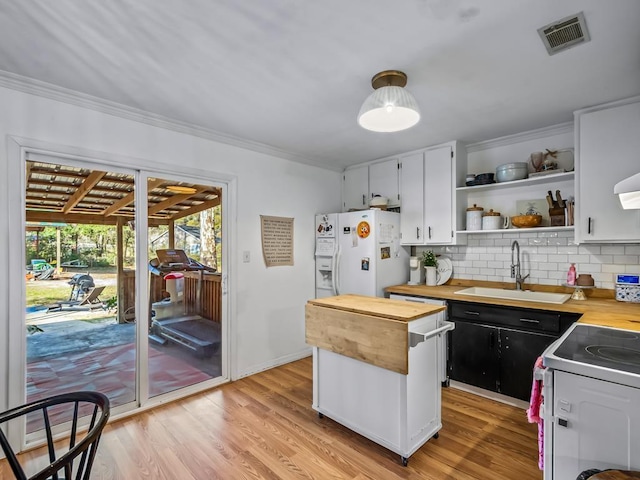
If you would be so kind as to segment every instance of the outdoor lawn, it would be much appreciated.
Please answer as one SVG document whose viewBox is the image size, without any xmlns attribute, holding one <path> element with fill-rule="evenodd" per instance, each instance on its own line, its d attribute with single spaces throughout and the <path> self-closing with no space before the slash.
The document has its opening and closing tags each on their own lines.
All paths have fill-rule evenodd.
<svg viewBox="0 0 640 480">
<path fill-rule="evenodd" d="M 68 300 L 71 293 L 72 286 L 68 283 L 74 275 L 80 273 L 84 274 L 88 272 L 84 270 L 76 272 L 70 271 L 55 276 L 55 279 L 28 281 L 26 283 L 26 306 L 50 305 L 61 301 Z M 94 280 L 95 286 L 105 286 L 104 292 L 100 295 L 100 299 L 105 302 L 109 299 L 117 295 L 116 272 L 115 267 L 101 267 L 92 269 L 88 273 Z"/>
</svg>

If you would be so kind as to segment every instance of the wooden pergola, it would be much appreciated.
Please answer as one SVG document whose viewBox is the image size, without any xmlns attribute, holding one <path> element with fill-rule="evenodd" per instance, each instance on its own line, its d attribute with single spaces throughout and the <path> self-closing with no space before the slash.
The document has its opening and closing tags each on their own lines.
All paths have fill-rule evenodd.
<svg viewBox="0 0 640 480">
<path fill-rule="evenodd" d="M 92 224 L 116 226 L 118 293 L 119 300 L 125 296 L 125 276 L 123 262 L 123 226 L 135 220 L 135 183 L 132 175 L 28 160 L 26 168 L 26 221 L 36 223 Z M 221 205 L 221 189 L 209 186 L 150 177 L 147 187 L 148 226 L 168 226 L 170 248 L 174 245 L 174 224 L 179 219 Z M 124 309 L 119 308 L 120 315 L 124 315 Z"/>
</svg>

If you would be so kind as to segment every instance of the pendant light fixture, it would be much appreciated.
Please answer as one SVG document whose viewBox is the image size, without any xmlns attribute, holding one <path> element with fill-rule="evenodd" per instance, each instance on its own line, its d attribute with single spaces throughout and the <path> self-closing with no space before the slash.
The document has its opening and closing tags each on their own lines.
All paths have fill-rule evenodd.
<svg viewBox="0 0 640 480">
<path fill-rule="evenodd" d="M 364 102 L 358 115 L 358 122 L 361 127 L 376 132 L 394 132 L 407 129 L 415 125 L 420 119 L 420 112 L 416 101 L 412 94 L 404 89 L 407 82 L 407 75 L 401 71 L 387 70 L 377 74 L 371 79 L 372 86 L 375 90 Z"/>
</svg>

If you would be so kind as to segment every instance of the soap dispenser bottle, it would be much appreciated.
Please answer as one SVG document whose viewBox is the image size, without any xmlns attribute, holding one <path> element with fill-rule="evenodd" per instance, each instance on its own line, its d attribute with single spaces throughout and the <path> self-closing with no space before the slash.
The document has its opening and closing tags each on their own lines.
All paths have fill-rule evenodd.
<svg viewBox="0 0 640 480">
<path fill-rule="evenodd" d="M 567 275 L 567 285 L 572 286 L 574 286 L 576 282 L 576 271 L 575 264 L 571 262 Z"/>
</svg>

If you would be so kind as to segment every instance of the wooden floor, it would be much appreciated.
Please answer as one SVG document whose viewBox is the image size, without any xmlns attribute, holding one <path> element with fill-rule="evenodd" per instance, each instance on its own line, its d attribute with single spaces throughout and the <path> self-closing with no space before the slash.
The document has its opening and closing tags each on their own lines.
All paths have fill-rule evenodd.
<svg viewBox="0 0 640 480">
<path fill-rule="evenodd" d="M 307 358 L 108 425 L 104 431 L 91 479 L 157 479 L 178 480 L 201 479 L 352 479 L 356 480 L 423 479 L 508 479 L 512 480 L 543 479 L 537 467 L 537 433 L 535 425 L 527 424 L 525 411 L 450 388 L 443 390 L 443 426 L 438 439 L 432 439 L 411 456 L 407 468 L 401 465 L 399 456 L 356 434 L 327 418 L 320 419 L 311 407 L 312 397 L 311 358 Z M 5 460 L 0 462 L 0 479 L 13 478 Z M 26 453 L 21 460 L 32 467 L 38 460 L 34 458 L 39 451 Z"/>
</svg>

